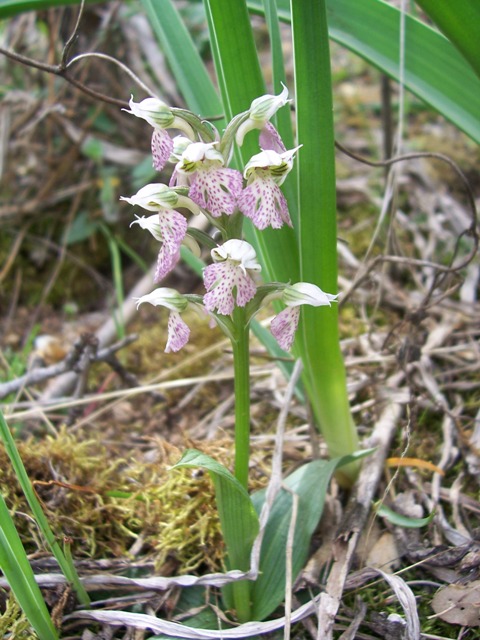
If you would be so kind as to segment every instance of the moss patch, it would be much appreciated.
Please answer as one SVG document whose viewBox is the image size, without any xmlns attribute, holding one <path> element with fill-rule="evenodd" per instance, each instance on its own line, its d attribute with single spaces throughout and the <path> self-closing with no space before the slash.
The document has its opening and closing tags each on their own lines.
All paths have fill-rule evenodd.
<svg viewBox="0 0 480 640">
<path fill-rule="evenodd" d="M 21 456 L 54 531 L 59 537 L 68 536 L 73 540 L 72 551 L 75 557 L 100 558 L 131 557 L 130 548 L 137 541 L 137 553 L 155 563 L 159 570 L 167 564 L 177 572 L 193 571 L 201 565 L 210 570 L 222 567 L 223 547 L 212 485 L 208 476 L 187 470 L 168 470 L 181 456 L 181 450 L 160 439 L 151 440 L 148 452 L 133 452 L 127 457 L 114 457 L 98 437 L 82 441 L 80 433 L 73 435 L 62 429 L 56 437 L 49 436 L 40 441 L 31 439 L 18 445 Z M 2 446 L 0 450 L 0 481 L 20 534 L 29 552 L 43 547 L 35 524 L 25 513 L 30 512 Z M 228 463 L 231 456 L 231 444 L 217 441 L 211 446 L 202 445 L 203 451 Z"/>
</svg>

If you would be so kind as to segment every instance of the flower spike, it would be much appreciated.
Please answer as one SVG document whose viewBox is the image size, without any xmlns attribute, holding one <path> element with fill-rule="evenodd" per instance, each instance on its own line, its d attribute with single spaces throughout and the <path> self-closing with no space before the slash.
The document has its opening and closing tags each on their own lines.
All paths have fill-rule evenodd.
<svg viewBox="0 0 480 640">
<path fill-rule="evenodd" d="M 287 351 L 291 348 L 299 322 L 300 312 L 300 306 L 306 304 L 316 307 L 321 306 L 331 306 L 331 302 L 336 300 L 338 296 L 324 292 L 316 285 L 309 283 L 300 282 L 286 287 L 282 293 L 281 300 L 288 306 L 271 321 L 271 331 L 281 348 Z"/>
<path fill-rule="evenodd" d="M 206 267 L 204 271 L 204 283 L 208 293 L 204 297 L 204 307 L 211 312 L 216 311 L 222 315 L 229 315 L 233 312 L 235 304 L 243 308 L 255 295 L 257 286 L 247 271 L 259 272 L 261 267 L 256 260 L 256 253 L 252 246 L 245 241 L 233 239 L 226 242 L 221 246 L 213 249 L 211 253 L 214 263 Z"/>
</svg>

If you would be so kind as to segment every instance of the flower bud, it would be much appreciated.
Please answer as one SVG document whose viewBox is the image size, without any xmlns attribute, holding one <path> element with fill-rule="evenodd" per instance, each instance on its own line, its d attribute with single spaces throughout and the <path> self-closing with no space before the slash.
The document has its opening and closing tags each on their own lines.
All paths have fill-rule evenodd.
<svg viewBox="0 0 480 640">
<path fill-rule="evenodd" d="M 249 112 L 249 116 L 251 120 L 259 124 L 261 129 L 279 109 L 289 102 L 288 95 L 288 89 L 282 82 L 283 90 L 278 96 L 268 94 L 255 99 L 251 104 Z"/>
<path fill-rule="evenodd" d="M 149 211 L 157 211 L 161 209 L 171 209 L 178 205 L 179 196 L 175 191 L 164 184 L 160 183 L 151 183 L 141 188 L 136 194 L 131 197 L 121 197 L 120 199 L 128 202 L 133 205 L 137 205 Z"/>
<path fill-rule="evenodd" d="M 235 134 L 235 138 L 238 145 L 241 146 L 245 136 L 248 132 L 254 129 L 264 130 L 269 121 L 279 109 L 289 102 L 288 95 L 288 90 L 282 82 L 283 89 L 280 95 L 277 96 L 268 94 L 255 99 L 251 104 L 249 111 L 247 112 L 248 116 L 238 127 Z"/>
<path fill-rule="evenodd" d="M 172 126 L 175 119 L 175 117 L 170 107 L 157 98 L 150 97 L 145 99 L 138 103 L 135 103 L 132 95 L 129 102 L 130 110 L 125 110 L 125 111 L 145 120 L 152 126 L 164 129 Z"/>
</svg>

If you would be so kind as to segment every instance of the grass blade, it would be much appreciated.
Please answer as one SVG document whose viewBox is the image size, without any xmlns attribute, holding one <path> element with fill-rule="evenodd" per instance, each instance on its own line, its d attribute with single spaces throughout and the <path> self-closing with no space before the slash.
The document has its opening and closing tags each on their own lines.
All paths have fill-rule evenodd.
<svg viewBox="0 0 480 640">
<path fill-rule="evenodd" d="M 299 237 L 302 281 L 314 283 L 324 291 L 334 294 L 337 290 L 337 260 L 336 195 L 333 114 L 329 46 L 325 6 L 321 0 L 313 7 L 299 0 L 292 0 L 292 26 L 294 46 L 297 127 L 298 141 L 303 144 L 297 159 L 300 216 Z M 317 420 L 327 443 L 330 455 L 335 458 L 358 450 L 358 439 L 350 411 L 346 387 L 346 374 L 339 344 L 338 315 L 337 306 L 313 308 L 305 306 L 302 312 L 301 329 L 303 333 L 303 341 L 297 339 L 296 345 L 305 367 L 303 379 Z M 350 484 L 356 476 L 356 467 L 352 466 L 341 471 L 346 483 Z"/>
<path fill-rule="evenodd" d="M 83 605 L 88 607 L 90 604 L 90 599 L 81 582 L 73 564 L 67 560 L 51 528 L 40 504 L 19 454 L 12 436 L 1 411 L 0 412 L 0 438 L 3 442 L 7 453 L 10 459 L 16 475 L 38 526 L 57 561 L 65 577 L 73 586 L 79 600 Z"/>
<path fill-rule="evenodd" d="M 190 110 L 205 118 L 209 118 L 223 114 L 223 107 L 203 62 L 176 8 L 171 0 L 165 0 L 158 2 L 151 0 L 141 0 L 149 19 L 152 27 L 163 51 L 167 58 L 179 88 Z M 223 120 L 216 123 L 220 130 L 226 125 Z"/>
<path fill-rule="evenodd" d="M 449 0 L 417 0 L 417 2 L 468 61 L 480 78 L 480 5 L 478 0 L 457 0 L 453 3 Z"/>
<path fill-rule="evenodd" d="M 480 143 L 480 80 L 463 57 L 445 37 L 415 18 L 406 15 L 406 51 L 404 84 L 406 88 L 457 126 L 475 141 Z M 394 79 L 399 81 L 399 61 L 400 19 L 398 9 L 380 0 L 327 0 L 329 37 L 363 58 Z M 278 14 L 281 20 L 290 21 L 289 0 L 278 0 Z M 263 13 L 262 0 L 249 0 L 248 6 L 257 13 Z M 452 11 L 456 10 L 456 3 L 451 3 Z M 471 23 L 478 33 L 477 23 Z"/>
<path fill-rule="evenodd" d="M 0 19 L 8 18 L 27 11 L 39 11 L 54 7 L 75 4 L 80 4 L 80 0 L 0 0 Z M 94 2 L 99 0 L 87 0 L 87 2 Z"/>
<path fill-rule="evenodd" d="M 37 584 L 26 554 L 4 499 L 0 493 L 0 567 L 14 595 L 25 614 L 30 624 L 36 632 L 41 640 L 57 640 L 58 635 L 54 627 L 41 592 Z"/>
</svg>

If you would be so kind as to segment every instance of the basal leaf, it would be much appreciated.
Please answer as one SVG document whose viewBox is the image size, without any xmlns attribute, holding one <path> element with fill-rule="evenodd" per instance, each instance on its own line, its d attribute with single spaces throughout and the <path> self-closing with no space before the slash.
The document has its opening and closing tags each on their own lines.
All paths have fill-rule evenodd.
<svg viewBox="0 0 480 640">
<path fill-rule="evenodd" d="M 237 569 L 247 571 L 250 567 L 250 558 L 252 546 L 259 529 L 258 517 L 248 493 L 228 469 L 209 456 L 193 449 L 189 449 L 184 454 L 181 459 L 173 468 L 191 467 L 205 469 L 210 474 L 215 487 L 216 501 L 227 552 L 227 565 L 229 569 Z M 229 608 L 233 606 L 237 612 L 237 617 L 243 622 L 250 614 L 249 608 L 251 584 L 247 581 L 241 581 L 227 586 L 223 591 Z"/>
<path fill-rule="evenodd" d="M 322 514 L 327 490 L 331 477 L 337 468 L 355 461 L 371 453 L 371 451 L 364 451 L 328 461 L 317 460 L 304 465 L 285 479 L 283 485 L 289 489 L 281 489 L 273 505 L 263 538 L 260 560 L 260 574 L 253 586 L 252 595 L 252 619 L 262 620 L 272 613 L 285 598 L 286 555 L 286 543 L 292 517 L 293 499 L 292 493 L 296 494 L 298 501 L 298 508 L 292 552 L 292 573 L 294 581 L 304 565 L 308 555 L 311 538 Z M 265 498 L 265 490 L 252 495 L 252 502 L 259 513 Z"/>
</svg>

